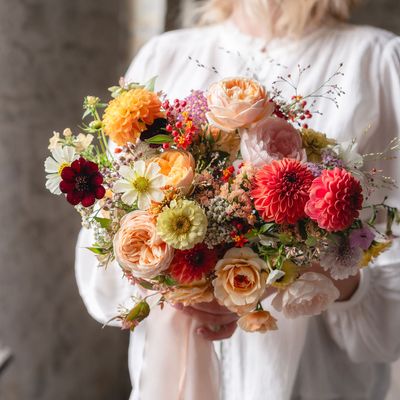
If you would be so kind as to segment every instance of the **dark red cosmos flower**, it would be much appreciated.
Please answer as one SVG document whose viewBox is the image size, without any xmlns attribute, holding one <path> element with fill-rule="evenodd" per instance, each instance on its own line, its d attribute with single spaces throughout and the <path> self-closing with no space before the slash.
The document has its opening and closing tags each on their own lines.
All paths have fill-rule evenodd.
<svg viewBox="0 0 400 400">
<path fill-rule="evenodd" d="M 60 184 L 60 188 L 61 192 L 65 193 L 67 201 L 74 206 L 80 203 L 85 207 L 89 207 L 93 205 L 96 199 L 102 199 L 105 195 L 105 189 L 102 185 L 103 181 L 103 177 L 99 171 L 98 166 L 95 162 L 88 161 L 81 157 L 81 158 L 73 162 L 70 167 L 65 167 L 62 171 L 61 176 L 62 180 Z"/>
<path fill-rule="evenodd" d="M 213 270 L 218 260 L 217 250 L 213 249 L 209 249 L 205 244 L 202 243 L 189 250 L 180 251 L 176 249 L 170 268 L 170 273 L 173 279 L 182 284 L 187 284 L 192 282 L 201 280 L 207 274 Z"/>
</svg>

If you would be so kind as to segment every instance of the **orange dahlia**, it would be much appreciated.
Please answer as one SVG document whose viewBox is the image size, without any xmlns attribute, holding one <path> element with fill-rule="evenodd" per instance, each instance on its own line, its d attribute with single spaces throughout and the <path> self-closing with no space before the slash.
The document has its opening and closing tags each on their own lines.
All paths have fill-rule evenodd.
<svg viewBox="0 0 400 400">
<path fill-rule="evenodd" d="M 146 89 L 142 88 L 136 88 L 125 92 L 110 102 L 104 113 L 103 120 L 104 131 L 115 143 L 121 146 L 128 142 L 135 143 L 140 136 L 140 134 L 153 124 L 155 120 L 163 116 L 161 109 L 161 102 L 157 94 Z"/>
<path fill-rule="evenodd" d="M 274 221 L 279 224 L 294 224 L 300 219 L 305 217 L 305 213 L 304 208 L 309 198 L 309 190 L 313 179 L 313 175 L 305 165 L 299 161 L 285 158 L 267 165 L 257 172 L 254 187 L 251 193 L 254 200 L 255 207 L 265 221 L 270 222 Z"/>
<path fill-rule="evenodd" d="M 318 223 L 319 227 L 330 232 L 334 232 L 343 230 L 351 226 L 354 221 L 359 215 L 363 202 L 362 187 L 359 181 L 355 178 L 347 171 L 341 168 L 335 168 L 332 170 L 324 170 L 320 177 L 316 178 L 312 184 L 310 191 L 310 198 L 305 209 L 308 216 Z"/>
</svg>

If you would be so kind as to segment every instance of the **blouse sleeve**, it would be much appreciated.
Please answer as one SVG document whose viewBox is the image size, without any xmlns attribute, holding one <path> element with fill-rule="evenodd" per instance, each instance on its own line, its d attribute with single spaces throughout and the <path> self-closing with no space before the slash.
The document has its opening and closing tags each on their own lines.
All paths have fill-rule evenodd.
<svg viewBox="0 0 400 400">
<path fill-rule="evenodd" d="M 85 304 L 90 315 L 100 323 L 105 324 L 117 315 L 120 306 L 128 306 L 131 298 L 135 293 L 134 287 L 124 278 L 120 267 L 115 261 L 106 268 L 99 267 L 96 257 L 86 248 L 93 245 L 94 240 L 92 230 L 82 229 L 79 235 L 76 247 L 75 270 L 77 282 L 80 294 Z M 151 77 L 151 67 L 152 55 L 155 50 L 155 39 L 152 40 L 142 48 L 130 66 L 126 75 L 127 82 L 143 82 Z M 119 325 L 116 323 L 111 323 L 111 325 Z"/>
<path fill-rule="evenodd" d="M 349 302 L 336 302 L 324 315 L 329 331 L 339 347 L 346 351 L 351 359 L 355 362 L 392 362 L 399 358 L 400 352 L 400 240 L 396 237 L 390 250 L 380 256 L 372 266 L 362 271 L 360 286 Z M 381 55 L 380 69 L 379 73 L 380 85 L 379 101 L 380 105 L 380 120 L 378 128 L 369 142 L 371 151 L 379 151 L 394 138 L 400 138 L 400 38 L 395 38 L 387 43 Z M 400 183 L 400 163 L 399 158 L 381 163 L 385 174 L 394 178 Z M 388 192 L 388 205 L 400 207 L 400 192 L 398 188 Z M 395 229 L 395 233 L 400 234 L 400 229 Z M 384 195 L 380 190 L 380 198 Z"/>
</svg>

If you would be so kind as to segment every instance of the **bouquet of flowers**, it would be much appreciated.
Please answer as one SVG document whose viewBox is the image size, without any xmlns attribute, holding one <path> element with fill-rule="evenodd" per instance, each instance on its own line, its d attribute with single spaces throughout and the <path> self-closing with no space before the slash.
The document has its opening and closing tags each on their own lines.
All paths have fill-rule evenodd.
<svg viewBox="0 0 400 400">
<path fill-rule="evenodd" d="M 166 93 L 154 91 L 155 79 L 144 85 L 121 81 L 119 86 L 111 88 L 112 100 L 106 104 L 96 97 L 85 97 L 82 132 L 75 136 L 69 128 L 61 135 L 56 132 L 50 140 L 50 155 L 45 162 L 48 190 L 62 196 L 81 214 L 83 226 L 94 230 L 96 241 L 88 250 L 93 252 L 103 267 L 116 260 L 128 280 L 142 289 L 132 309 L 121 309 L 118 317 L 125 328 L 133 330 L 150 312 L 149 298 L 154 297 L 161 308 L 165 303 L 188 305 L 215 300 L 240 316 L 238 324 L 243 330 L 264 332 L 278 328 L 271 310 L 263 310 L 262 301 L 267 288 L 276 288 L 272 308 L 288 317 L 319 314 L 338 298 L 339 292 L 328 275 L 337 281 L 354 275 L 390 246 L 391 226 L 399 217 L 398 210 L 387 205 L 385 199 L 379 204 L 369 204 L 368 200 L 375 189 L 395 184 L 375 168 L 367 167 L 367 161 L 388 158 L 388 153 L 399 148 L 399 141 L 393 140 L 384 153 L 359 155 L 355 141 L 339 143 L 304 123 L 314 115 L 317 95 L 301 96 L 296 93 L 287 101 L 276 88 L 268 92 L 256 79 L 237 77 L 216 82 L 205 92 L 194 89 L 186 99 L 168 100 Z M 378 232 L 376 221 L 379 211 L 386 213 L 387 232 Z M 327 273 L 317 273 L 310 266 L 319 263 Z M 329 91 L 340 95 L 340 87 L 331 84 Z M 370 215 L 361 219 L 362 210 Z"/>
</svg>

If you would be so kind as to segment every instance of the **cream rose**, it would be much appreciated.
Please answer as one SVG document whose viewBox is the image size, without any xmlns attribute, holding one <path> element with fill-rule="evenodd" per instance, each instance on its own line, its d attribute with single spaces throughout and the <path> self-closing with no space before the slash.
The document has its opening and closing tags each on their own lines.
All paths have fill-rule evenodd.
<svg viewBox="0 0 400 400">
<path fill-rule="evenodd" d="M 229 131 L 250 126 L 252 124 L 264 118 L 272 115 L 275 107 L 273 103 L 269 101 L 269 98 L 264 87 L 254 80 L 241 77 L 234 77 L 217 82 L 211 85 L 207 93 L 208 106 L 210 111 L 207 114 L 207 118 L 210 124 L 222 130 Z"/>
<path fill-rule="evenodd" d="M 280 291 L 275 297 L 272 302 L 273 307 L 278 311 L 282 311 L 285 316 L 292 319 L 301 316 L 310 316 L 317 315 L 326 310 L 330 304 L 337 300 L 340 294 L 338 290 L 334 285 L 331 279 L 321 274 L 312 272 L 307 272 L 284 290 Z"/>
<path fill-rule="evenodd" d="M 179 303 L 185 306 L 189 306 L 194 304 L 203 303 L 208 303 L 214 301 L 214 296 L 212 287 L 209 282 L 205 281 L 196 282 L 189 285 L 181 285 L 178 287 L 173 288 L 168 292 L 164 296 L 169 303 L 173 304 L 177 304 Z"/>
<path fill-rule="evenodd" d="M 307 161 L 306 150 L 302 148 L 302 139 L 299 131 L 283 119 L 275 117 L 270 117 L 261 121 L 249 129 L 242 132 L 241 137 L 241 154 L 245 162 L 250 162 L 256 167 L 261 167 L 266 164 L 270 163 L 274 160 L 280 160 L 284 158 L 289 158 L 301 161 Z"/>
<path fill-rule="evenodd" d="M 130 213 L 122 218 L 120 228 L 114 238 L 114 251 L 116 259 L 123 269 L 137 278 L 152 279 L 168 268 L 173 258 L 173 249 L 161 240 L 157 234 L 155 224 L 152 217 L 146 212 L 137 210 Z"/>
<path fill-rule="evenodd" d="M 245 315 L 241 317 L 238 321 L 238 326 L 243 330 L 247 332 L 259 332 L 263 333 L 274 330 L 278 329 L 277 325 L 277 321 L 268 311 L 260 310 L 259 311 L 255 311 Z"/>
<path fill-rule="evenodd" d="M 228 309 L 241 315 L 251 311 L 255 308 L 263 295 L 266 287 L 266 278 L 267 274 L 264 272 L 267 268 L 266 264 L 251 248 L 234 248 L 227 251 L 223 259 L 219 260 L 215 267 L 216 271 L 216 277 L 213 282 L 214 290 L 214 294 L 219 304 L 226 306 Z"/>
<path fill-rule="evenodd" d="M 161 167 L 161 174 L 167 176 L 167 185 L 180 189 L 185 194 L 188 192 L 192 184 L 194 177 L 195 165 L 195 161 L 192 155 L 188 152 L 169 149 L 150 161 L 155 162 Z"/>
</svg>

